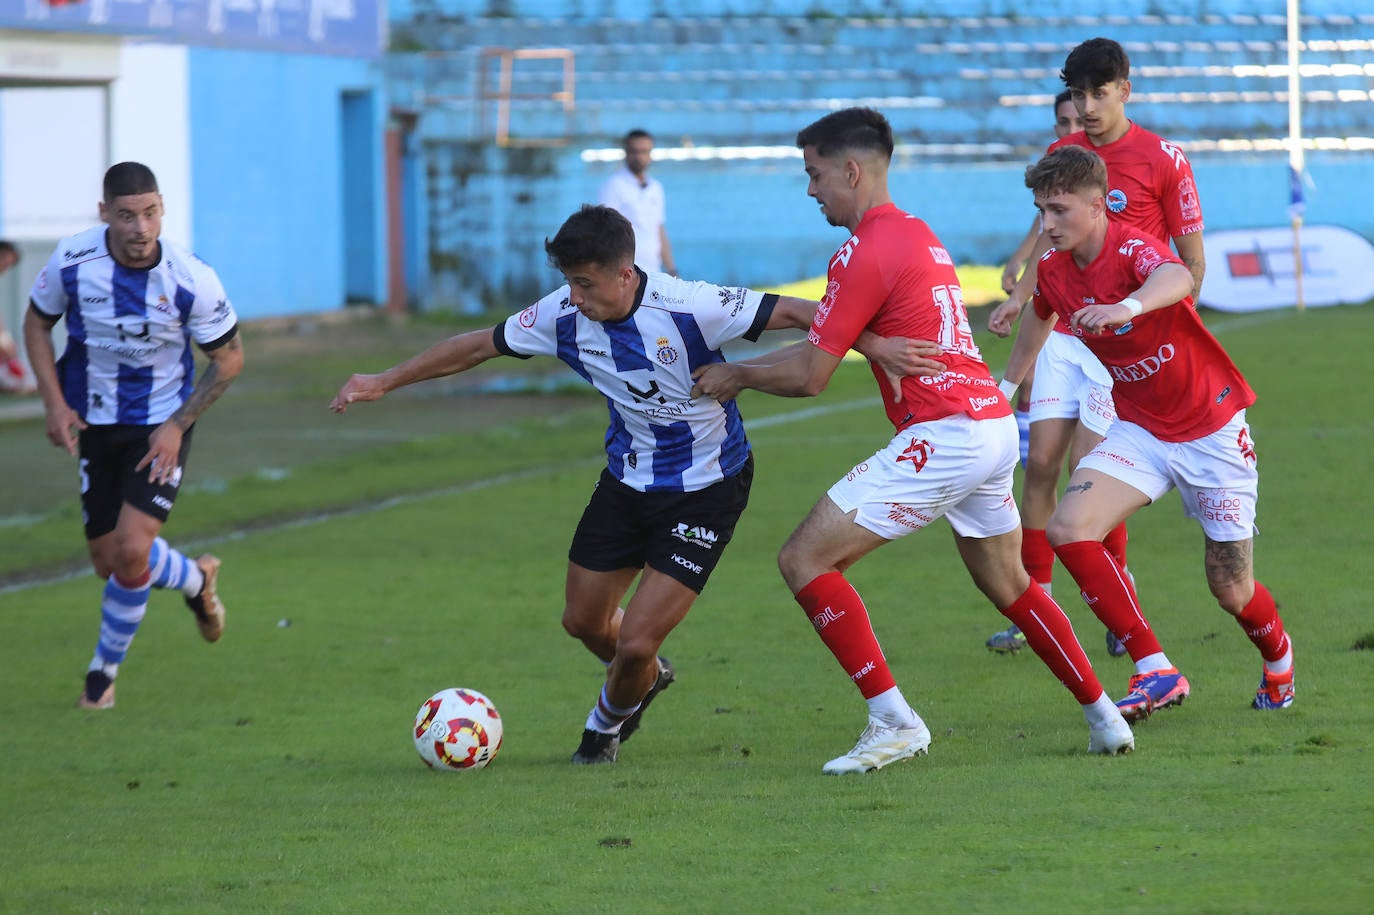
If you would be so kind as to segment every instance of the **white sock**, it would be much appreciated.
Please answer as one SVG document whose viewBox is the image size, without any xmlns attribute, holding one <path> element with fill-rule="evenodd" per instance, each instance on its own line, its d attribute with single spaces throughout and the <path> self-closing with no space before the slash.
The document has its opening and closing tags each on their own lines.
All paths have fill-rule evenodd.
<svg viewBox="0 0 1374 915">
<path fill-rule="evenodd" d="M 1135 662 L 1136 674 L 1142 674 L 1157 670 L 1162 670 L 1170 668 L 1174 666 L 1169 660 L 1163 651 L 1151 654 Z"/>
<path fill-rule="evenodd" d="M 1099 728 L 1120 717 L 1120 713 L 1116 706 L 1104 691 L 1093 703 L 1085 704 L 1082 707 L 1085 717 L 1091 728 Z"/>
<path fill-rule="evenodd" d="M 887 727 L 912 728 L 919 725 L 922 721 L 904 698 L 899 687 L 895 686 L 867 700 L 870 717 Z"/>
<path fill-rule="evenodd" d="M 1264 661 L 1264 668 L 1267 672 L 1277 674 L 1285 674 L 1291 671 L 1293 664 L 1293 650 L 1291 637 L 1285 633 L 1286 649 L 1284 656 L 1276 662 Z"/>
</svg>

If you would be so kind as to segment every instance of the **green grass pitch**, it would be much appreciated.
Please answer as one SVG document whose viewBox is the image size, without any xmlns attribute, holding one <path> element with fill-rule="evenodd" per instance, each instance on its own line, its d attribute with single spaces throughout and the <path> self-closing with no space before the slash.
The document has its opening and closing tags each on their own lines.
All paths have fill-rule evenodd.
<svg viewBox="0 0 1374 915">
<path fill-rule="evenodd" d="M 967 581 L 944 524 L 882 549 L 852 570 L 900 684 L 936 734 L 930 755 L 865 777 L 824 778 L 819 765 L 850 747 L 865 722 L 862 702 L 789 597 L 773 562 L 782 540 L 832 480 L 882 445 L 890 434 L 865 367 L 847 364 L 819 400 L 741 399 L 758 462 L 752 502 L 711 585 L 664 649 L 680 673 L 614 767 L 576 768 L 567 763 L 604 672 L 559 626 L 567 541 L 597 473 L 604 412 L 598 397 L 511 396 L 497 401 L 517 422 L 461 429 L 476 399 L 435 394 L 328 415 L 323 406 L 349 367 L 378 368 L 413 339 L 339 357 L 252 361 L 268 341 L 250 339 L 247 383 L 204 421 L 190 478 L 214 478 L 217 445 L 230 452 L 235 424 L 280 409 L 295 432 L 314 422 L 334 453 L 304 452 L 284 430 L 255 459 L 282 472 L 232 474 L 184 496 L 166 532 L 172 541 L 209 543 L 225 560 L 221 588 L 230 612 L 223 642 L 204 646 L 176 596 L 158 593 L 120 676 L 117 709 L 93 714 L 72 708 L 96 633 L 98 585 L 90 575 L 15 586 L 35 569 L 52 576 L 81 559 L 76 514 L 55 502 L 0 525 L 0 700 L 5 770 L 0 782 L 0 912 L 1177 912 L 1365 912 L 1373 910 L 1374 773 L 1374 621 L 1369 612 L 1371 401 L 1363 373 L 1374 315 L 1370 307 L 1208 318 L 1260 396 L 1249 414 L 1262 466 L 1257 571 L 1278 598 L 1296 646 L 1298 702 L 1281 714 L 1250 711 L 1260 659 L 1205 589 L 1201 535 L 1171 495 L 1132 521 L 1131 567 L 1164 646 L 1194 684 L 1191 700 L 1137 727 L 1137 753 L 1119 760 L 1089 757 L 1080 710 L 1033 655 L 990 656 L 982 640 L 1004 622 Z M 440 688 L 463 685 L 486 692 L 505 718 L 505 746 L 489 770 L 452 775 L 427 771 L 414 752 L 408 728 L 419 702 Z M 1124 693 L 1129 662 L 1106 657 L 1100 629 L 1060 568 L 1055 586 L 1110 694 Z M 5 426 L 5 443 L 42 436 L 41 422 Z M 990 364 L 1000 365 L 1008 344 L 979 336 Z M 54 448 L 34 477 L 66 473 Z M 420 432 L 387 424 L 426 408 Z M 254 371 L 280 386 L 255 390 Z"/>
</svg>

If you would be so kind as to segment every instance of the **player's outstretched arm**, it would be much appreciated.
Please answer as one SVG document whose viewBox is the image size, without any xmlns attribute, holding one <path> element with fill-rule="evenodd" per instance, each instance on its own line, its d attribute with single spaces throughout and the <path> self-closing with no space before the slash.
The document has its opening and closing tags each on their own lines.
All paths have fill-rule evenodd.
<svg viewBox="0 0 1374 915">
<path fill-rule="evenodd" d="M 1020 278 L 1010 292 L 1008 299 L 995 308 L 989 315 L 988 329 L 998 336 L 1005 337 L 1010 334 L 1013 322 L 1021 311 L 1022 307 L 1031 297 L 1035 289 L 1040 258 L 1052 247 L 1048 236 L 1041 231 Z"/>
<path fill-rule="evenodd" d="M 472 368 L 500 354 L 495 345 L 494 329 L 487 328 L 458 335 L 434 345 L 406 361 L 377 374 L 353 374 L 328 405 L 333 412 L 344 413 L 350 403 L 362 401 L 376 401 L 395 389 L 420 381 L 457 374 Z"/>
<path fill-rule="evenodd" d="M 901 401 L 901 378 L 909 376 L 920 376 L 931 377 L 941 374 L 946 370 L 946 365 L 938 360 L 943 351 L 937 342 L 901 337 L 884 338 L 865 329 L 852 348 L 883 370 L 890 384 L 896 401 Z"/>
<path fill-rule="evenodd" d="M 806 330 L 811 326 L 818 305 L 817 301 L 791 296 L 779 296 L 769 316 L 769 320 L 765 326 L 765 330 L 794 329 Z"/>
<path fill-rule="evenodd" d="M 779 396 L 797 397 L 814 396 L 823 391 L 841 359 L 825 352 L 808 342 L 800 342 L 789 347 L 744 363 L 717 363 L 701 367 L 693 373 L 695 383 L 691 397 L 706 396 L 719 401 L 731 400 L 742 390 L 748 388 Z"/>
</svg>

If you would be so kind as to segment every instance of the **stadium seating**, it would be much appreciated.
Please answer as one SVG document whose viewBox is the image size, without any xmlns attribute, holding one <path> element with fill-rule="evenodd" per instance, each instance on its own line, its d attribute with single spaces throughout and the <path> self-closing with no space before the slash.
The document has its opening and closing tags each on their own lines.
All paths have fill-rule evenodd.
<svg viewBox="0 0 1374 915">
<path fill-rule="evenodd" d="M 587 198 L 616 160 L 618 138 L 630 127 L 648 128 L 658 139 L 655 173 L 694 204 L 669 213 L 679 263 L 712 265 L 712 278 L 734 282 L 795 278 L 823 263 L 833 240 L 810 225 L 808 204 L 797 185 L 793 143 L 798 128 L 835 108 L 864 104 L 884 110 L 899 136 L 893 193 L 920 204 L 957 260 L 987 263 L 1006 256 L 1030 211 L 1020 187 L 1020 168 L 1045 148 L 1064 55 L 1083 39 L 1105 34 L 1122 42 L 1134 61 L 1131 117 L 1187 148 L 1207 192 L 1209 228 L 1278 223 L 1286 219 L 1287 43 L 1284 0 L 1215 0 L 1164 16 L 1156 0 L 1116 0 L 1110 15 L 1087 17 L 1070 0 L 950 0 L 936 16 L 919 0 L 851 0 L 845 16 L 783 14 L 804 4 L 782 0 L 465 0 L 403 0 L 391 3 L 393 51 L 385 62 L 393 107 L 413 113 L 426 171 L 431 302 L 460 302 L 535 292 L 549 274 L 540 251 L 515 241 L 547 235 L 549 214 L 565 213 Z M 1334 188 L 1370 170 L 1353 160 L 1370 147 L 1368 113 L 1374 93 L 1374 11 L 1355 14 L 1339 0 L 1304 0 L 1301 41 L 1305 132 L 1336 156 L 1327 183 Z M 509 106 L 500 120 L 496 98 L 497 49 L 568 49 L 574 62 L 570 87 L 560 60 L 518 60 L 512 65 Z M 1314 212 L 1349 212 L 1334 198 Z M 504 154 L 492 153 L 500 129 L 508 132 Z M 771 214 L 769 219 L 727 217 L 728 213 Z M 573 102 L 554 97 L 569 87 Z"/>
<path fill-rule="evenodd" d="M 787 143 L 801 118 L 848 104 L 873 104 L 888 112 L 904 141 L 918 144 L 971 143 L 1016 149 L 1040 143 L 1045 132 L 1045 108 L 1058 86 L 1057 73 L 1067 51 L 1086 37 L 1104 33 L 1119 39 L 1135 59 L 1135 113 L 1157 131 L 1181 141 L 1284 136 L 1288 127 L 1285 17 L 1244 11 L 1258 4 L 1213 3 L 1232 12 L 1172 16 L 1125 12 L 1091 20 L 1064 14 L 1070 3 L 1031 3 L 1046 15 L 959 17 L 785 17 L 748 14 L 776 6 L 765 2 L 693 4 L 693 12 L 644 17 L 642 5 L 566 1 L 502 5 L 531 15 L 512 18 L 447 16 L 440 8 L 417 9 L 414 19 L 392 23 L 395 43 L 424 53 L 391 55 L 388 65 L 399 104 L 430 113 L 424 127 L 428 136 L 476 139 L 484 129 L 478 90 L 482 48 L 564 47 L 575 55 L 575 117 L 564 118 L 562 105 L 546 97 L 560 87 L 563 73 L 556 62 L 526 61 L 515 66 L 509 131 L 514 138 L 578 140 L 613 137 L 632 122 L 665 137 L 689 137 L 693 143 Z M 1374 64 L 1374 16 L 1327 12 L 1303 17 L 1303 92 L 1311 127 L 1330 136 L 1365 130 Z"/>
</svg>

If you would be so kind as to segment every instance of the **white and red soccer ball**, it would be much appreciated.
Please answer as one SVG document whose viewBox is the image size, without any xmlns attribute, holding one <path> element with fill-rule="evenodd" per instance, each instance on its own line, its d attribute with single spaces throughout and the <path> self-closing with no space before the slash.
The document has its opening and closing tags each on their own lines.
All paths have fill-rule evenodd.
<svg viewBox="0 0 1374 915">
<path fill-rule="evenodd" d="M 485 768 L 500 750 L 503 734 L 503 725 L 495 706 L 487 696 L 475 690 L 463 688 L 453 688 L 440 691 L 423 703 L 416 714 L 413 733 L 416 748 L 423 761 L 434 770 L 456 771 Z"/>
</svg>

